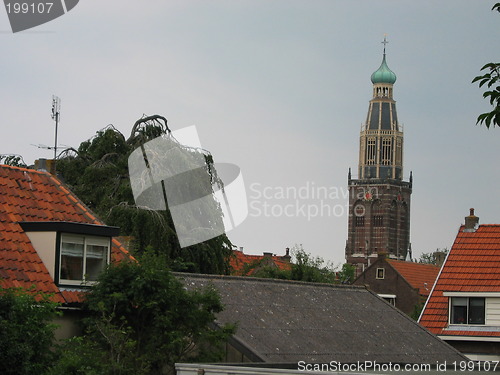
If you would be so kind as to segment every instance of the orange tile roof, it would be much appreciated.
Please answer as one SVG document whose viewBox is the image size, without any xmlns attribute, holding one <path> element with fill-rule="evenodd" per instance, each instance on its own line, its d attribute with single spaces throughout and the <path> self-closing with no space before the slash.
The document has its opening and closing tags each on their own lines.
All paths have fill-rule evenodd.
<svg viewBox="0 0 500 375">
<path fill-rule="evenodd" d="M 438 335 L 483 336 L 500 336 L 500 332 L 450 331 L 446 330 L 448 323 L 448 297 L 443 296 L 443 292 L 500 292 L 500 224 L 488 225 L 482 224 L 475 232 L 463 232 L 464 226 L 461 226 L 434 288 L 420 319 L 420 323 L 434 333 Z"/>
<path fill-rule="evenodd" d="M 246 276 L 253 274 L 256 270 L 254 267 L 259 265 L 264 260 L 265 256 L 263 255 L 253 255 L 245 254 L 239 250 L 233 250 L 233 254 L 230 258 L 231 275 Z M 290 270 L 291 266 L 289 262 L 283 260 L 282 257 L 274 255 L 270 257 L 273 263 L 281 270 Z M 246 266 L 252 268 L 248 269 L 245 269 Z"/>
<path fill-rule="evenodd" d="M 64 290 L 60 290 L 53 280 L 44 264 L 34 248 L 28 236 L 21 227 L 19 222 L 63 221 L 90 224 L 105 225 L 88 208 L 55 177 L 49 173 L 4 165 L 0 165 L 0 284 L 4 287 L 18 287 L 29 288 L 34 285 L 36 291 L 54 294 L 53 298 L 56 302 L 65 303 L 81 302 L 82 298 L 79 292 Z M 112 255 L 113 262 L 132 257 L 117 240 L 113 238 Z"/>
<path fill-rule="evenodd" d="M 419 294 L 423 296 L 428 296 L 436 279 L 440 269 L 440 267 L 435 265 L 410 262 L 391 259 L 385 259 L 413 288 L 417 288 L 419 290 Z"/>
</svg>

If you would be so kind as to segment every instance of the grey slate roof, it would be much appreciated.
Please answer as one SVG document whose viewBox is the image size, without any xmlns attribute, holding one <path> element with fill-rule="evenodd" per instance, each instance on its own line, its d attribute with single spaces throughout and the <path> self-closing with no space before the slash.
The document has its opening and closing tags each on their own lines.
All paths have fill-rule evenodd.
<svg viewBox="0 0 500 375">
<path fill-rule="evenodd" d="M 459 352 L 430 333 L 411 319 L 364 287 L 322 284 L 244 277 L 185 274 L 176 273 L 189 289 L 200 288 L 212 285 L 218 290 L 226 309 L 217 315 L 217 324 L 237 323 L 237 331 L 233 342 L 256 362 L 293 363 L 304 361 L 311 363 L 326 363 L 332 361 L 351 363 L 359 361 L 376 361 L 380 363 L 423 363 L 430 364 L 465 360 Z"/>
</svg>

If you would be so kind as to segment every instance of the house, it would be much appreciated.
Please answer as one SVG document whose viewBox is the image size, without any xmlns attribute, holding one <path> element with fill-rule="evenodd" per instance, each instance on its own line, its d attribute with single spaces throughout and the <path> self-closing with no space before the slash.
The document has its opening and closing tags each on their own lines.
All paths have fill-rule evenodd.
<svg viewBox="0 0 500 375">
<path fill-rule="evenodd" d="M 63 315 L 57 323 L 62 327 L 56 332 L 56 338 L 72 337 L 78 330 L 74 323 L 80 312 L 78 308 L 82 301 L 82 294 L 96 279 L 100 271 L 110 262 L 130 258 L 129 254 L 117 240 L 112 238 L 120 233 L 118 228 L 104 225 L 91 211 L 54 176 L 50 173 L 15 167 L 0 165 L 0 285 L 5 288 L 13 287 L 26 289 L 34 287 L 34 291 L 53 294 L 52 299 L 60 304 Z"/>
<path fill-rule="evenodd" d="M 219 293 L 225 309 L 217 315 L 216 324 L 237 323 L 237 330 L 226 346 L 226 362 L 234 363 L 241 362 L 277 363 L 284 367 L 297 369 L 297 365 L 301 360 L 305 363 L 327 363 L 334 361 L 345 363 L 355 363 L 359 361 L 376 361 L 380 363 L 427 363 L 463 361 L 464 357 L 450 346 L 437 338 L 397 309 L 364 287 L 233 276 L 223 276 L 176 273 L 178 277 L 189 290 L 213 286 Z"/>
<path fill-rule="evenodd" d="M 488 225 L 479 225 L 479 218 L 474 215 L 474 209 L 470 209 L 470 215 L 465 218 L 465 224 L 461 226 L 451 249 L 442 268 L 419 320 L 420 324 L 459 350 L 472 360 L 500 360 L 500 225 L 496 224 Z"/>
<path fill-rule="evenodd" d="M 232 255 L 229 260 L 231 272 L 232 275 L 243 276 L 250 276 L 254 274 L 259 270 L 266 267 L 276 268 L 282 270 L 290 270 L 291 266 L 290 262 L 291 258 L 289 248 L 287 248 L 284 256 L 278 256 L 268 252 L 264 252 L 263 255 L 251 255 L 243 253 L 243 247 L 238 250 L 233 250 Z"/>
<path fill-rule="evenodd" d="M 435 265 L 410 262 L 387 258 L 383 252 L 363 273 L 359 275 L 353 283 L 355 285 L 365 285 L 371 290 L 394 305 L 409 316 L 424 304 L 433 286 L 440 269 L 440 267 Z"/>
</svg>

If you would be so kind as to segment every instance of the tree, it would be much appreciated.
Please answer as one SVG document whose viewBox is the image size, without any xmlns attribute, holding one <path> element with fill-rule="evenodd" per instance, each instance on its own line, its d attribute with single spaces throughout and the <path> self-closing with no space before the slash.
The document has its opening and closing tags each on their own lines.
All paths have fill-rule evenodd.
<svg viewBox="0 0 500 375">
<path fill-rule="evenodd" d="M 485 71 L 484 75 L 476 76 L 471 83 L 479 82 L 479 87 L 487 86 L 488 90 L 483 93 L 483 98 L 489 98 L 490 105 L 493 105 L 493 110 L 479 115 L 476 123 L 485 124 L 488 129 L 491 125 L 500 127 L 500 63 L 488 63 L 481 68 L 481 71 Z M 491 10 L 496 10 L 500 13 L 500 3 L 496 3 Z"/>
<path fill-rule="evenodd" d="M 223 306 L 215 289 L 209 287 L 203 290 L 187 291 L 184 286 L 167 268 L 167 260 L 165 256 L 147 252 L 137 262 L 126 262 L 108 267 L 99 278 L 99 282 L 92 287 L 86 298 L 85 308 L 91 315 L 85 322 L 86 334 L 79 342 L 70 342 L 57 369 L 53 374 L 72 373 L 67 370 L 78 366 L 80 361 L 74 354 L 80 347 L 84 356 L 92 357 L 95 352 L 96 363 L 83 373 L 116 374 L 157 374 L 172 373 L 174 362 L 185 361 L 216 361 L 221 359 L 223 345 L 234 330 L 233 326 L 214 328 L 215 314 L 222 311 Z"/>
<path fill-rule="evenodd" d="M 225 234 L 196 245 L 181 249 L 175 230 L 170 210 L 156 211 L 136 207 L 129 179 L 128 158 L 132 152 L 146 142 L 170 132 L 165 118 L 157 115 L 142 118 L 136 121 L 128 138 L 111 125 L 97 132 L 95 137 L 81 143 L 77 150 L 72 148 L 63 151 L 58 159 L 57 169 L 63 179 L 70 187 L 74 193 L 108 225 L 120 227 L 122 235 L 133 236 L 136 249 L 139 253 L 150 247 L 167 256 L 171 268 L 178 271 L 224 274 L 229 272 L 229 256 L 231 252 L 231 243 Z M 211 154 L 205 152 L 206 171 L 212 178 L 216 178 Z"/>
<path fill-rule="evenodd" d="M 0 164 L 3 164 L 11 166 L 18 167 L 27 168 L 27 166 L 22 156 L 21 155 L 13 154 L 0 154 Z"/>
<path fill-rule="evenodd" d="M 446 248 L 441 249 L 437 248 L 436 251 L 428 253 L 422 253 L 417 261 L 419 263 L 438 265 L 441 265 L 450 249 Z"/>
<path fill-rule="evenodd" d="M 333 264 L 324 261 L 324 259 L 318 256 L 315 257 L 305 251 L 301 245 L 292 247 L 292 255 L 294 256 L 295 260 L 292 265 L 291 274 L 291 279 L 311 282 L 334 283 L 336 282 L 336 270 Z"/>
<path fill-rule="evenodd" d="M 329 262 L 325 262 L 323 258 L 311 254 L 305 251 L 302 245 L 296 245 L 291 249 L 292 259 L 290 269 L 281 269 L 274 267 L 267 266 L 261 267 L 261 262 L 256 262 L 245 267 L 245 275 L 251 270 L 256 269 L 252 276 L 257 277 L 282 279 L 311 282 L 332 283 L 348 283 L 352 281 L 354 274 L 354 269 L 351 269 L 346 263 L 338 273 L 335 266 Z"/>
<path fill-rule="evenodd" d="M 348 263 L 344 263 L 346 264 L 343 264 L 341 270 L 337 273 L 337 277 L 341 284 L 350 284 L 354 281 L 355 277 L 356 267 L 353 265 Z"/>
<path fill-rule="evenodd" d="M 19 288 L 10 288 L 6 289 L 0 288 L 0 374 L 22 375 L 41 374 L 52 364 L 53 356 L 52 347 L 56 325 L 52 323 L 57 314 L 57 304 L 51 301 L 49 295 L 37 293 Z"/>
</svg>

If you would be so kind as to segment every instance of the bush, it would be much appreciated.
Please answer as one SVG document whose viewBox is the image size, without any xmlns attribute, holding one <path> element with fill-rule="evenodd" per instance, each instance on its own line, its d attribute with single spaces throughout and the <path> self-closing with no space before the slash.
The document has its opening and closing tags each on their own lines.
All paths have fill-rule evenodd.
<svg viewBox="0 0 500 375">
<path fill-rule="evenodd" d="M 148 253 L 140 257 L 140 263 L 126 262 L 109 266 L 101 275 L 98 283 L 92 287 L 86 298 L 85 308 L 91 314 L 85 321 L 85 337 L 68 341 L 63 349 L 59 362 L 48 375 L 79 374 L 91 375 L 96 374 L 164 374 L 173 372 L 175 362 L 182 361 L 216 361 L 221 359 L 225 342 L 233 332 L 233 326 L 227 326 L 214 330 L 215 314 L 224 308 L 216 291 L 211 288 L 202 290 L 188 291 L 180 281 L 166 268 L 168 258 Z"/>
<path fill-rule="evenodd" d="M 50 296 L 19 288 L 2 289 L 0 291 L 0 374 L 24 375 L 41 374 L 53 363 L 54 355 L 52 348 L 56 325 L 51 323 L 57 315 L 56 304 L 50 300 Z"/>
</svg>

